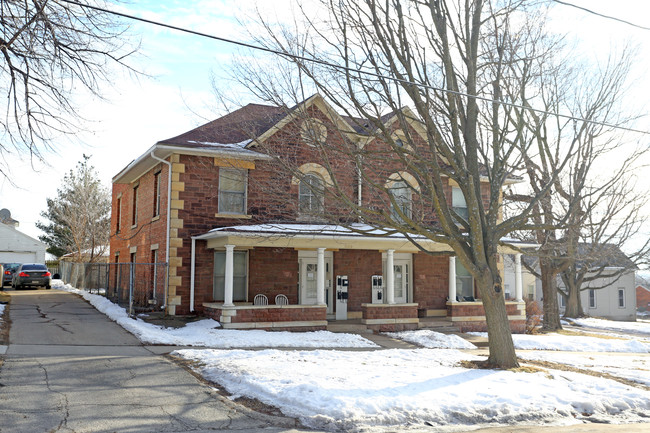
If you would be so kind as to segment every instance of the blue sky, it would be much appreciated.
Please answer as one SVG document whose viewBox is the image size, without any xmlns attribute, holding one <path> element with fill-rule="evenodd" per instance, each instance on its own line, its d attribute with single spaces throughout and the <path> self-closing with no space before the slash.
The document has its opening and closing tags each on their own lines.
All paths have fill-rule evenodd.
<svg viewBox="0 0 650 433">
<path fill-rule="evenodd" d="M 18 186 L 13 186 L 5 179 L 0 179 L 0 208 L 10 208 L 13 218 L 20 221 L 20 230 L 35 238 L 40 233 L 33 224 L 40 219 L 39 213 L 46 208 L 46 197 L 54 198 L 66 171 L 73 169 L 84 153 L 92 156 L 91 163 L 96 167 L 105 186 L 110 188 L 111 178 L 130 162 L 159 140 L 175 136 L 218 116 L 210 81 L 211 74 L 226 80 L 235 48 L 228 44 L 136 22 L 128 22 L 132 39 L 141 42 L 141 51 L 133 60 L 135 67 L 150 75 L 137 77 L 119 72 L 115 72 L 113 85 L 105 85 L 106 101 L 94 100 L 85 95 L 78 96 L 84 115 L 93 121 L 85 126 L 90 130 L 72 141 L 64 140 L 57 144 L 57 152 L 45 155 L 49 165 L 35 163 L 33 171 L 29 161 L 20 161 L 17 155 L 8 156 L 13 168 L 11 177 Z M 247 39 L 238 18 L 243 20 L 256 4 L 267 9 L 263 11 L 264 16 L 286 19 L 296 2 L 292 0 L 268 0 L 257 3 L 253 0 L 177 1 L 132 0 L 119 6 L 120 11 L 207 33 L 235 39 Z M 629 102 L 636 104 L 641 100 L 650 100 L 650 87 L 645 83 L 650 55 L 650 32 L 590 15 L 580 10 L 557 5 L 554 25 L 578 39 L 588 56 L 603 56 L 628 40 L 641 43 L 638 66 L 634 73 L 640 78 L 634 82 L 636 99 Z M 643 0 L 620 0 L 616 2 L 601 0 L 575 0 L 574 3 L 650 27 L 650 6 Z M 637 126 L 650 131 L 649 119 L 642 119 Z"/>
</svg>

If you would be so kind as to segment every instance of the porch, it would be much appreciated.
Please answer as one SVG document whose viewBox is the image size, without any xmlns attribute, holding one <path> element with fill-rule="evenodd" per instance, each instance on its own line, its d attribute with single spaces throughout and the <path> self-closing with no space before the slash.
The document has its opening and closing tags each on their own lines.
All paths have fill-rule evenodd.
<svg viewBox="0 0 650 433">
<path fill-rule="evenodd" d="M 202 313 L 220 322 L 227 329 L 297 330 L 306 331 L 323 330 L 333 323 L 349 323 L 349 319 L 357 320 L 368 330 L 379 332 L 420 329 L 422 321 L 432 316 L 449 321 L 461 331 L 482 331 L 486 329 L 485 316 L 481 302 L 475 298 L 474 283 L 467 284 L 464 275 L 456 275 L 456 259 L 448 246 L 428 241 L 421 241 L 433 255 L 422 254 L 410 241 L 401 236 L 364 235 L 334 226 L 265 225 L 222 228 L 192 238 L 190 311 L 194 311 L 195 287 L 195 261 L 197 242 L 201 242 L 202 262 L 208 264 L 212 250 L 214 255 L 214 272 L 210 286 L 204 264 L 199 305 Z M 525 305 L 522 298 L 520 254 L 517 256 L 516 299 L 506 306 L 515 333 L 525 326 Z M 269 305 L 274 296 L 283 296 L 289 304 Z M 253 305 L 252 300 L 259 296 L 268 300 L 264 305 Z"/>
</svg>

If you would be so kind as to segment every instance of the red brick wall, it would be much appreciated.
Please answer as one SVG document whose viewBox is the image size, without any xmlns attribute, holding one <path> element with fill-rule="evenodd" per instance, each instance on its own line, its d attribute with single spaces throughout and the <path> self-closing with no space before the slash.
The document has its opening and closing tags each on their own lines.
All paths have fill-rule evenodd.
<svg viewBox="0 0 650 433">
<path fill-rule="evenodd" d="M 485 311 L 482 303 L 469 303 L 459 302 L 461 303 L 448 304 L 447 306 L 448 316 L 452 317 L 465 316 L 485 316 Z M 521 313 L 518 307 L 519 305 L 515 303 L 506 303 L 506 311 L 507 315 L 520 315 Z"/>
<path fill-rule="evenodd" d="M 349 280 L 348 293 L 348 301 L 347 312 L 356 312 L 361 311 L 361 304 L 372 302 L 371 283 L 371 279 L 372 275 L 382 275 L 382 259 L 380 251 L 364 250 L 340 250 L 334 252 L 334 279 L 338 275 L 347 275 Z"/>
<path fill-rule="evenodd" d="M 650 291 L 641 286 L 637 286 L 636 289 L 637 308 L 645 308 L 646 310 L 650 310 Z"/>
<path fill-rule="evenodd" d="M 410 305 L 406 306 L 404 305 L 384 306 L 386 305 L 376 306 L 372 304 L 364 304 L 362 307 L 362 315 L 363 319 L 387 319 L 410 318 L 417 318 L 418 316 L 417 305 Z"/>
<path fill-rule="evenodd" d="M 413 255 L 413 264 L 414 302 L 419 303 L 419 309 L 445 309 L 447 300 L 449 280 L 449 256 L 433 256 L 421 252 Z"/>
<path fill-rule="evenodd" d="M 290 304 L 298 304 L 298 253 L 295 249 L 281 248 L 255 248 L 249 251 L 249 278 L 248 297 L 249 301 L 253 300 L 255 295 L 260 293 L 267 295 L 270 303 L 275 303 L 275 296 L 279 294 L 283 294 L 287 296 Z"/>
<path fill-rule="evenodd" d="M 166 241 L 167 190 L 168 174 L 168 169 L 166 165 L 159 164 L 135 182 L 138 186 L 138 207 L 137 224 L 132 227 L 133 207 L 133 184 L 113 184 L 112 191 L 112 211 L 110 249 L 110 260 L 115 261 L 115 254 L 119 251 L 119 262 L 130 262 L 130 247 L 137 247 L 136 256 L 136 261 L 142 263 L 149 263 L 151 259 L 151 244 L 159 244 L 159 261 L 165 261 Z M 154 173 L 161 170 L 160 183 L 160 217 L 153 217 L 154 189 Z M 118 196 L 121 192 L 120 230 L 117 234 Z"/>
<path fill-rule="evenodd" d="M 250 308 L 238 308 L 235 316 L 231 316 L 231 323 L 235 324 L 240 323 L 273 322 L 326 321 L 326 307 L 309 307 L 303 308 L 295 307 L 285 308 L 273 306 L 266 308 L 257 306 Z M 297 331 L 309 331 L 326 329 L 326 325 L 318 326 L 310 325 L 306 326 L 279 327 L 257 328 L 255 329 L 262 329 L 282 331 L 286 330 Z M 209 317 L 220 322 L 222 310 L 218 308 L 206 308 L 204 314 Z"/>
</svg>

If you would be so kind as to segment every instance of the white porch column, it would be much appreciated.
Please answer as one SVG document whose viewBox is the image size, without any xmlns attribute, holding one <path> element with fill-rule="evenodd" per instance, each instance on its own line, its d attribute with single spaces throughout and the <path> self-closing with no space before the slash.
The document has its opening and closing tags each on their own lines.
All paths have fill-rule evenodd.
<svg viewBox="0 0 650 433">
<path fill-rule="evenodd" d="M 225 265 L 225 276 L 224 299 L 223 307 L 230 307 L 234 306 L 233 301 L 233 273 L 234 262 L 233 257 L 234 245 L 225 245 L 226 250 Z"/>
<path fill-rule="evenodd" d="M 523 302 L 523 289 L 522 270 L 521 259 L 522 253 L 517 253 L 519 254 L 515 254 L 515 296 L 517 302 Z"/>
<path fill-rule="evenodd" d="M 448 297 L 449 302 L 456 302 L 456 298 L 457 294 L 456 289 L 456 256 L 451 255 L 449 258 L 449 292 Z"/>
<path fill-rule="evenodd" d="M 324 258 L 325 248 L 318 248 L 317 251 L 317 304 L 321 305 L 325 303 L 325 262 Z"/>
<path fill-rule="evenodd" d="M 395 304 L 394 291 L 394 250 L 391 249 L 387 250 L 386 273 L 386 280 L 387 278 L 386 287 L 386 292 L 387 304 Z"/>
</svg>

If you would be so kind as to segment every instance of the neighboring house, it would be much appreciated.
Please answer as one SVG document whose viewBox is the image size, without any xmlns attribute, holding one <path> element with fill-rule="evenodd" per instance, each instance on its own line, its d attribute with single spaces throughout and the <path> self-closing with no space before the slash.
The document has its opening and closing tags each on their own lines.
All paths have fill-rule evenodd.
<svg viewBox="0 0 650 433">
<path fill-rule="evenodd" d="M 608 318 L 614 320 L 635 320 L 635 310 L 644 306 L 650 310 L 650 291 L 643 286 L 637 286 L 635 295 L 635 267 L 620 250 L 608 244 L 607 264 L 603 271 L 611 274 L 621 269 L 630 269 L 618 277 L 609 277 L 597 278 L 584 284 L 586 289 L 581 292 L 581 301 L 584 313 L 589 316 Z M 522 273 L 523 300 L 530 300 L 534 299 L 541 303 L 543 299 L 541 280 L 531 273 L 524 267 Z M 505 255 L 504 289 L 510 299 L 514 299 L 515 275 L 515 255 Z M 558 293 L 558 304 L 560 308 L 560 313 L 563 314 L 565 309 L 565 299 Z M 534 257 L 524 256 L 523 260 L 536 267 Z M 564 284 L 558 275 L 558 288 L 564 289 Z M 587 274 L 588 279 L 594 274 Z"/>
<path fill-rule="evenodd" d="M 590 256 L 595 257 L 588 261 L 578 261 L 578 267 L 585 266 L 587 262 L 590 270 L 594 270 L 585 275 L 585 282 L 580 293 L 582 306 L 584 314 L 591 317 L 600 317 L 614 320 L 629 321 L 636 321 L 636 272 L 637 268 L 623 252 L 616 246 L 612 244 L 606 244 L 599 246 L 592 244 L 583 243 L 578 245 L 578 253 L 584 257 Z M 560 312 L 563 313 L 566 305 L 564 297 L 559 295 Z M 565 286 L 562 280 L 558 278 L 558 288 L 565 291 Z"/>
<path fill-rule="evenodd" d="M 331 140 L 347 139 L 355 143 L 364 142 L 368 148 L 385 149 L 385 144 L 364 133 L 352 119 L 340 116 L 317 94 L 292 109 L 251 104 L 181 135 L 157 143 L 113 177 L 110 256 L 115 263 L 169 263 L 169 277 L 164 306 L 170 314 L 198 313 L 216 318 L 227 328 L 303 329 L 325 329 L 328 320 L 360 319 L 372 330 L 415 329 L 422 317 L 446 317 L 465 330 L 485 330 L 485 315 L 472 278 L 456 260 L 449 246 L 423 239 L 422 246 L 437 255 L 422 253 L 402 236 L 364 235 L 337 225 L 324 224 L 310 217 L 314 209 L 338 212 L 335 204 L 314 193 L 314 185 L 326 189 L 332 182 L 319 156 L 305 134 L 305 115 Z M 366 196 L 354 170 L 344 159 L 328 162 L 364 206 L 376 206 L 375 198 Z M 514 330 L 522 331 L 526 320 L 523 302 L 509 301 L 506 306 Z M 387 173 L 383 181 L 398 189 L 398 178 L 418 188 L 413 177 L 388 167 L 372 167 L 373 171 Z M 275 149 L 275 153 L 299 166 L 302 178 L 288 176 L 263 149 Z M 455 186 L 446 184 L 448 201 L 460 212 L 463 206 Z M 398 137 L 403 134 L 395 113 L 384 117 L 385 125 Z M 408 135 L 425 137 L 414 123 Z M 411 197 L 407 193 L 401 198 L 409 209 Z M 252 305 L 265 298 L 269 305 Z"/>
<path fill-rule="evenodd" d="M 636 297 L 637 309 L 640 311 L 650 311 L 650 289 L 643 285 L 636 285 Z"/>
<path fill-rule="evenodd" d="M 10 224 L 0 222 L 0 263 L 45 263 L 45 255 L 47 246 L 43 243 L 17 230 L 18 225 L 18 221 L 12 219 L 10 212 L 6 209 L 0 210 L 0 219 Z"/>
</svg>

